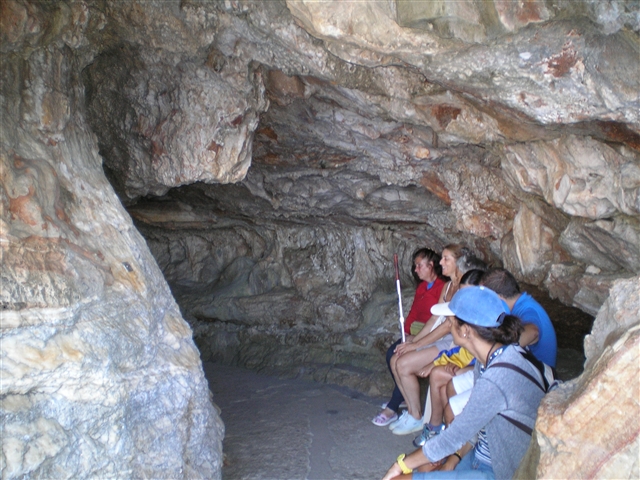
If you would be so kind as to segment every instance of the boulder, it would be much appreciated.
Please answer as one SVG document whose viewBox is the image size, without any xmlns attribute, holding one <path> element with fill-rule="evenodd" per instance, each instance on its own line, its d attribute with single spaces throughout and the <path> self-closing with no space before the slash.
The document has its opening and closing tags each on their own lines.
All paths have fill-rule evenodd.
<svg viewBox="0 0 640 480">
<path fill-rule="evenodd" d="M 598 313 L 592 332 L 585 340 L 586 365 L 582 375 L 548 394 L 542 401 L 536 426 L 536 437 L 516 478 L 637 478 L 640 473 L 640 465 L 638 461 L 640 405 L 638 401 L 640 390 L 640 377 L 637 372 L 640 359 L 640 277 L 627 280 L 619 280 L 613 284 L 608 298 Z"/>
</svg>

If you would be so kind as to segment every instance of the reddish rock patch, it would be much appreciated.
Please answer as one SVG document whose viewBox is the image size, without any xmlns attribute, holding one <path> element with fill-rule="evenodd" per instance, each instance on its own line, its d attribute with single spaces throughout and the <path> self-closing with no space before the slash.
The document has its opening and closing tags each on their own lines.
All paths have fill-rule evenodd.
<svg viewBox="0 0 640 480">
<path fill-rule="evenodd" d="M 450 122 L 456 119 L 461 112 L 460 108 L 447 105 L 437 105 L 432 107 L 432 113 L 437 119 L 440 125 L 443 129 L 447 127 Z"/>
<path fill-rule="evenodd" d="M 423 186 L 446 204 L 451 206 L 451 200 L 448 190 L 435 172 L 431 171 L 426 171 L 423 175 L 421 182 Z"/>
<path fill-rule="evenodd" d="M 565 44 L 561 53 L 551 56 L 547 63 L 548 68 L 546 73 L 551 73 L 553 76 L 558 78 L 566 75 L 577 62 L 578 56 L 574 48 L 569 44 Z"/>
<path fill-rule="evenodd" d="M 598 121 L 596 125 L 608 140 L 623 143 L 636 150 L 640 150 L 640 134 L 632 130 L 625 124 L 617 122 Z"/>
<path fill-rule="evenodd" d="M 222 146 L 214 141 L 211 141 L 207 148 L 208 151 L 212 151 L 216 153 L 218 153 L 221 147 Z"/>
</svg>

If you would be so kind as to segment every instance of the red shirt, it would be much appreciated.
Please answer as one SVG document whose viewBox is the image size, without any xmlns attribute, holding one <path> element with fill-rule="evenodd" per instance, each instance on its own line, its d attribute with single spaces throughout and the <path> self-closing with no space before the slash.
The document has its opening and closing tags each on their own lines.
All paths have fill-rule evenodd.
<svg viewBox="0 0 640 480">
<path fill-rule="evenodd" d="M 410 334 L 410 328 L 412 323 L 416 321 L 426 323 L 431 317 L 431 307 L 438 303 L 440 295 L 445 284 L 439 277 L 433 283 L 429 290 L 427 282 L 423 281 L 418 285 L 410 311 L 405 320 L 404 329 L 406 334 Z"/>
</svg>

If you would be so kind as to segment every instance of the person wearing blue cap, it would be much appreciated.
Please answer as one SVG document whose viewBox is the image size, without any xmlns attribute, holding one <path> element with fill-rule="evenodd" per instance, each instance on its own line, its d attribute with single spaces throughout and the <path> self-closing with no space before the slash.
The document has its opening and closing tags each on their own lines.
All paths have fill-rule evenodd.
<svg viewBox="0 0 640 480">
<path fill-rule="evenodd" d="M 401 454 L 382 480 L 399 479 L 511 479 L 529 446 L 539 404 L 545 393 L 541 372 L 522 355 L 523 350 L 517 343 L 524 326 L 519 319 L 509 314 L 506 306 L 496 293 L 485 287 L 473 286 L 458 291 L 449 303 L 433 306 L 432 313 L 448 316 L 455 343 L 469 350 L 477 359 L 474 370 L 475 382 L 467 405 L 446 430 L 426 442 L 421 448 L 408 455 Z M 452 455 L 460 461 L 453 471 L 429 471 L 440 467 L 442 461 Z M 471 443 L 473 451 L 466 455 Z"/>
</svg>

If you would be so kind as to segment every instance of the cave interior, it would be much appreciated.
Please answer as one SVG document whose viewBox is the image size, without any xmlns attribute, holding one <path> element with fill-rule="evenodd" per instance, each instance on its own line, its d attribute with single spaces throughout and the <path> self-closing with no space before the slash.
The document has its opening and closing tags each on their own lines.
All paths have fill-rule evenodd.
<svg viewBox="0 0 640 480">
<path fill-rule="evenodd" d="M 3 433 L 12 450 L 1 453 L 2 477 L 153 476 L 220 478 L 223 427 L 204 378 L 202 362 L 216 361 L 266 373 L 340 385 L 371 395 L 385 395 L 392 385 L 384 360 L 385 349 L 399 334 L 393 258 L 398 254 L 404 311 L 409 311 L 415 285 L 410 266 L 416 248 L 463 244 L 490 266 L 506 268 L 548 310 L 558 334 L 565 385 L 540 412 L 538 477 L 637 477 L 638 428 L 626 418 L 640 418 L 638 397 L 640 230 L 640 7 L 635 0 L 515 2 L 470 0 L 325 2 L 306 0 L 134 0 L 5 0 L 0 4 L 1 46 L 0 211 Z M 605 416 L 622 434 L 590 428 L 589 420 Z M 615 391 L 617 396 L 592 402 L 593 392 Z"/>
</svg>

